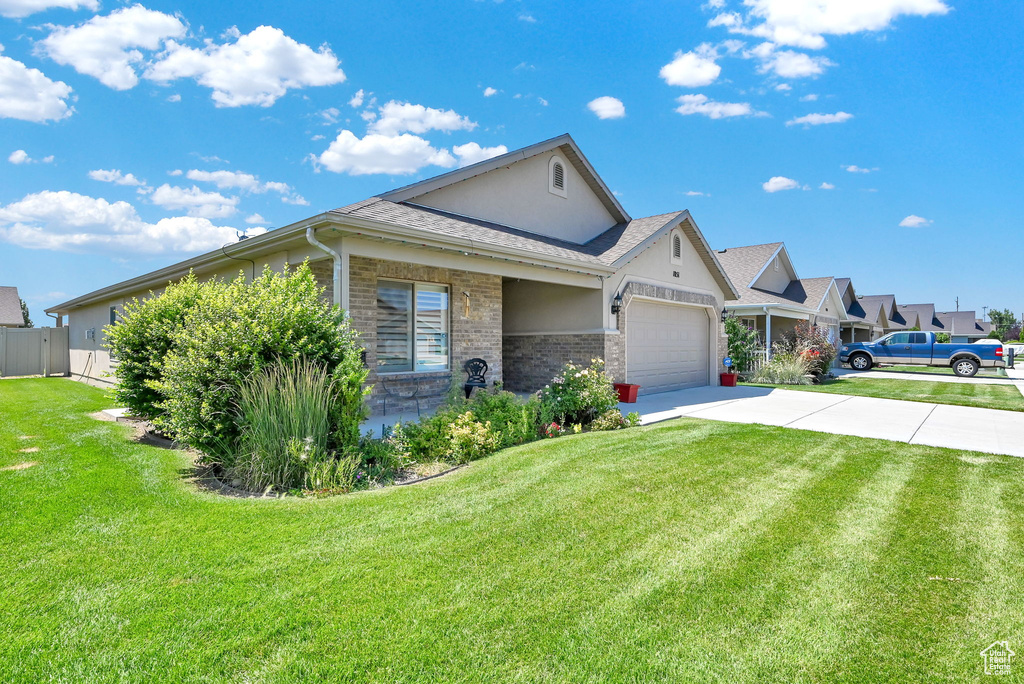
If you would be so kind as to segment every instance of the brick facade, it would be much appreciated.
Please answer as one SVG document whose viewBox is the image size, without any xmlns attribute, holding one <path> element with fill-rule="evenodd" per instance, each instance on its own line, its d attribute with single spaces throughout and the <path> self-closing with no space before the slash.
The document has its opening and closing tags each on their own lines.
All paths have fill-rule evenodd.
<svg viewBox="0 0 1024 684">
<path fill-rule="evenodd" d="M 505 363 L 505 387 L 511 391 L 532 392 L 544 387 L 562 368 L 566 362 L 589 365 L 592 358 L 605 358 L 607 335 L 598 333 L 575 335 L 506 335 L 503 339 L 503 355 Z"/>
<path fill-rule="evenodd" d="M 487 382 L 501 382 L 503 378 L 502 349 L 502 291 L 501 276 L 354 256 L 350 256 L 348 267 L 349 297 L 349 313 L 366 351 L 367 364 L 371 370 L 367 381 L 375 386 L 367 401 L 372 413 L 407 411 L 426 410 L 442 403 L 448 389 L 453 383 L 461 385 L 465 378 L 462 366 L 470 358 L 481 357 L 488 363 Z M 445 285 L 449 287 L 449 371 L 426 373 L 391 373 L 381 376 L 376 375 L 376 341 L 377 281 L 382 278 Z M 328 287 L 328 299 L 332 275 L 330 259 L 313 263 L 313 269 L 319 284 Z M 469 295 L 468 311 L 464 292 Z"/>
</svg>

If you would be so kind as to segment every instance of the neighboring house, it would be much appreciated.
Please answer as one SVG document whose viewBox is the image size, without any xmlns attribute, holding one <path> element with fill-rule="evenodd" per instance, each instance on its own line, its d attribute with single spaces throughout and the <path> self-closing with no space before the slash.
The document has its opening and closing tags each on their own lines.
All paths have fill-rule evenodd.
<svg viewBox="0 0 1024 684">
<path fill-rule="evenodd" d="M 881 301 L 877 299 L 867 302 L 857 296 L 851 278 L 836 278 L 836 285 L 846 309 L 848 320 L 840 321 L 840 338 L 842 342 L 861 342 L 872 341 L 882 336 L 887 325 L 888 321 Z"/>
<path fill-rule="evenodd" d="M 894 295 L 888 294 L 886 295 L 874 295 L 858 296 L 862 307 L 866 311 L 873 308 L 876 303 L 879 305 L 886 324 L 882 334 L 919 327 L 918 316 L 916 310 L 907 310 L 905 314 L 897 303 Z"/>
<path fill-rule="evenodd" d="M 21 300 L 17 288 L 12 286 L 0 286 L 0 327 L 20 327 L 24 325 L 24 317 L 21 305 Z"/>
<path fill-rule="evenodd" d="M 980 339 L 986 338 L 992 329 L 991 323 L 978 319 L 975 311 L 957 311 L 953 312 L 936 312 L 935 316 L 943 325 L 945 329 L 951 336 L 951 342 L 972 343 Z"/>
<path fill-rule="evenodd" d="M 634 219 L 623 208 L 568 134 L 407 186 L 226 246 L 230 258 L 218 250 L 60 304 L 47 311 L 69 316 L 72 374 L 105 383 L 112 362 L 103 347 L 102 327 L 113 321 L 126 298 L 143 297 L 194 270 L 201 278 L 256 272 L 266 263 L 274 268 L 308 259 L 331 300 L 346 308 L 363 342 L 374 388 L 369 402 L 374 412 L 404 410 L 417 401 L 438 404 L 451 383 L 464 381 L 463 364 L 471 358 L 482 357 L 490 367 L 486 378 L 518 392 L 538 390 L 569 360 L 584 363 L 601 356 L 614 380 L 640 384 L 646 393 L 716 383 L 725 340 L 719 318 L 725 301 L 738 295 L 688 211 Z"/>
<path fill-rule="evenodd" d="M 839 340 L 840 324 L 849 318 L 840 292 L 833 277 L 799 278 L 784 244 L 777 242 L 768 244 L 730 248 L 717 251 L 716 255 L 739 294 L 735 301 L 728 301 L 725 309 L 750 327 L 758 331 L 769 352 L 772 344 L 782 340 L 792 333 L 797 323 L 803 321 L 829 328 L 835 340 Z"/>
</svg>

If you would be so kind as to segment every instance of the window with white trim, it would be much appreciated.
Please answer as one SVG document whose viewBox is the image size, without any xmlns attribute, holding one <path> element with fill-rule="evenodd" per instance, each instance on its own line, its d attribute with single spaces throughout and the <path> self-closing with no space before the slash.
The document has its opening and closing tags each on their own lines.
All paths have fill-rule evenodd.
<svg viewBox="0 0 1024 684">
<path fill-rule="evenodd" d="M 549 162 L 549 192 L 558 196 L 567 198 L 567 175 L 565 163 L 559 156 L 553 156 Z"/>
<path fill-rule="evenodd" d="M 385 280 L 379 280 L 377 286 L 377 372 L 421 372 L 447 370 L 449 366 L 449 295 L 447 286 L 432 284 Z"/>
<path fill-rule="evenodd" d="M 671 263 L 675 265 L 681 264 L 682 240 L 678 232 L 673 232 L 671 239 Z"/>
</svg>

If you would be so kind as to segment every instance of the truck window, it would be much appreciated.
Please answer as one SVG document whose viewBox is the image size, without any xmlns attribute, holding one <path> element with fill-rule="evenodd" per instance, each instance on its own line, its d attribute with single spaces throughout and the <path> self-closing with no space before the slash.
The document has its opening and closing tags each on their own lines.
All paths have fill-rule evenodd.
<svg viewBox="0 0 1024 684">
<path fill-rule="evenodd" d="M 917 332 L 915 333 L 911 333 L 911 337 L 910 344 L 922 344 L 926 343 L 926 337 L 925 333 L 921 332 Z"/>
<path fill-rule="evenodd" d="M 910 344 L 910 339 L 911 333 L 895 333 L 887 340 L 887 344 L 891 345 L 904 344 Z"/>
</svg>

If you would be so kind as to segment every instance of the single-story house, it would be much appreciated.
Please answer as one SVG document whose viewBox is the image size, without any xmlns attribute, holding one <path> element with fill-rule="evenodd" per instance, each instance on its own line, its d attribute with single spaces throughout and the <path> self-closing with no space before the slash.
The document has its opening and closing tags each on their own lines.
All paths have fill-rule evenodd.
<svg viewBox="0 0 1024 684">
<path fill-rule="evenodd" d="M 935 316 L 942 324 L 944 328 L 951 336 L 951 342 L 964 343 L 972 343 L 987 337 L 992 330 L 992 324 L 976 317 L 976 311 L 956 311 L 952 312 L 936 312 Z"/>
<path fill-rule="evenodd" d="M 489 365 L 487 378 L 517 392 L 541 388 L 569 360 L 586 363 L 601 356 L 614 380 L 639 384 L 645 393 L 718 383 L 718 370 L 726 345 L 720 318 L 725 301 L 739 295 L 687 210 L 634 219 L 625 210 L 568 134 L 524 148 L 342 207 L 48 308 L 49 313 L 69 317 L 72 375 L 97 383 L 107 382 L 114 363 L 103 347 L 103 327 L 112 322 L 127 299 L 146 296 L 193 270 L 202 278 L 258 272 L 265 263 L 276 269 L 308 259 L 331 300 L 347 311 L 364 344 L 373 392 L 369 401 L 373 412 L 406 410 L 412 402 L 439 403 L 450 383 L 463 381 L 463 363 L 479 356 Z"/>
<path fill-rule="evenodd" d="M 731 248 L 716 251 L 716 255 L 739 293 L 737 299 L 726 303 L 726 311 L 736 316 L 749 327 L 758 331 L 769 354 L 772 345 L 790 335 L 799 321 L 807 321 L 815 325 L 827 327 L 838 342 L 841 323 L 848 320 L 848 314 L 834 277 L 799 278 L 783 242 Z"/>
<path fill-rule="evenodd" d="M 912 309 L 903 310 L 897 303 L 893 294 L 886 295 L 863 295 L 859 296 L 862 308 L 866 311 L 873 308 L 877 303 L 881 310 L 881 314 L 884 318 L 885 326 L 883 330 L 883 335 L 891 332 L 911 329 L 919 326 L 918 314 L 916 310 Z"/>
<path fill-rule="evenodd" d="M 847 320 L 840 321 L 840 342 L 862 342 L 875 340 L 883 334 L 887 321 L 880 301 L 875 300 L 866 304 L 858 296 L 850 278 L 837 278 L 835 282 L 847 311 Z"/>
<path fill-rule="evenodd" d="M 0 327 L 9 327 L 16 328 L 24 325 L 24 318 L 21 306 L 21 300 L 17 288 L 12 286 L 0 286 Z"/>
</svg>

